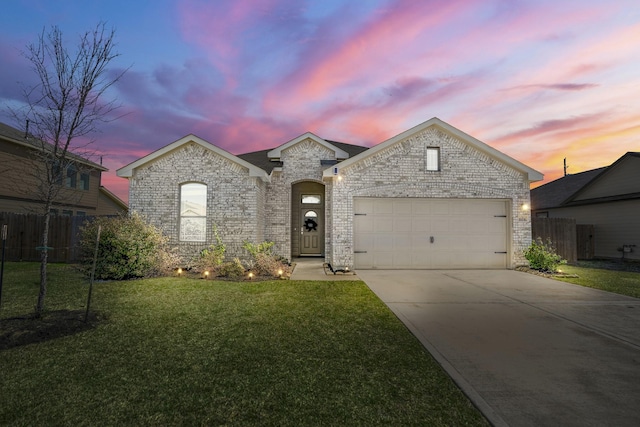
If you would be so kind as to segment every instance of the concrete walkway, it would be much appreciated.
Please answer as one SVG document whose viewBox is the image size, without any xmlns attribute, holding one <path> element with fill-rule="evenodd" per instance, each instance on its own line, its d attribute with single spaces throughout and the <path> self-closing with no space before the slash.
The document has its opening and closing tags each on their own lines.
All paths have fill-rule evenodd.
<svg viewBox="0 0 640 427">
<path fill-rule="evenodd" d="M 323 268 L 324 258 L 316 257 L 302 257 L 293 259 L 293 261 L 296 265 L 291 277 L 291 280 L 303 280 L 326 281 L 355 280 L 360 280 L 354 272 L 346 274 L 341 273 L 333 274 L 329 272 L 326 275 Z"/>
<path fill-rule="evenodd" d="M 359 270 L 358 275 L 400 318 L 494 425 L 525 426 L 640 426 L 640 300 L 548 279 L 516 271 L 391 271 Z"/>
</svg>

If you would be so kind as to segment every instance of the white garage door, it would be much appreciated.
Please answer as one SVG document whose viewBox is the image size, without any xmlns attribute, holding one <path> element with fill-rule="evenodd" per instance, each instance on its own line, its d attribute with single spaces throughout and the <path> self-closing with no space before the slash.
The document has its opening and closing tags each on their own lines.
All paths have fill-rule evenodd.
<svg viewBox="0 0 640 427">
<path fill-rule="evenodd" d="M 460 268 L 507 268 L 508 202 L 504 200 L 474 199 L 381 198 L 354 198 L 354 235 L 355 269 L 437 269 Z"/>
</svg>

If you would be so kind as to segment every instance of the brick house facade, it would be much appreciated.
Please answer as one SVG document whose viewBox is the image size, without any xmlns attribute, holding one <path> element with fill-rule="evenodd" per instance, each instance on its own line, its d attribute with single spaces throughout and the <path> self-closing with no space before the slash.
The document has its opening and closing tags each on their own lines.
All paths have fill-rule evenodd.
<svg viewBox="0 0 640 427">
<path fill-rule="evenodd" d="M 529 182 L 543 179 L 541 174 L 438 119 L 434 118 L 371 148 L 328 141 L 308 132 L 274 149 L 235 156 L 193 135 L 189 135 L 118 170 L 118 175 L 129 179 L 129 209 L 140 213 L 162 229 L 187 258 L 214 242 L 214 229 L 227 246 L 227 255 L 245 257 L 241 244 L 246 240 L 256 243 L 266 240 L 275 242 L 275 252 L 289 259 L 300 256 L 320 256 L 335 265 L 357 268 L 512 268 L 526 262 L 521 253 L 531 240 L 529 201 Z M 187 227 L 196 231 L 185 234 Z"/>
</svg>

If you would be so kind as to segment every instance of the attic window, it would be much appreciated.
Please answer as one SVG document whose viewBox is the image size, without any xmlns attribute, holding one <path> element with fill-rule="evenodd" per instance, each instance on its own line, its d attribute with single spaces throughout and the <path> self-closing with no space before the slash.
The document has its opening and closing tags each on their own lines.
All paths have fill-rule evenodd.
<svg viewBox="0 0 640 427">
<path fill-rule="evenodd" d="M 440 171 L 440 147 L 426 147 L 426 171 Z"/>
</svg>

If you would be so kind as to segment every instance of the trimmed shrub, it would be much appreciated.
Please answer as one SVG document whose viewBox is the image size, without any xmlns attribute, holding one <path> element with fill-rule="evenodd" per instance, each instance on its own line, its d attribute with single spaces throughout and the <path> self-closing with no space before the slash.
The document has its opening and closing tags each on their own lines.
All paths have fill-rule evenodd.
<svg viewBox="0 0 640 427">
<path fill-rule="evenodd" d="M 549 238 L 546 243 L 540 238 L 536 238 L 524 252 L 524 256 L 529 261 L 531 269 L 547 272 L 556 272 L 559 265 L 566 264 L 566 261 L 561 256 L 557 254 L 555 248 Z"/>
<path fill-rule="evenodd" d="M 149 277 L 167 274 L 179 263 L 178 256 L 173 253 L 167 245 L 168 239 L 159 229 L 148 223 L 139 215 L 135 213 L 128 216 L 113 217 L 109 218 L 99 217 L 84 225 L 80 231 L 81 267 L 86 274 L 90 274 L 93 262 L 98 226 L 101 226 L 101 232 L 96 267 L 95 278 L 105 280 L 122 280 L 134 278 Z"/>
<path fill-rule="evenodd" d="M 231 278 L 234 279 L 242 277 L 245 273 L 245 268 L 241 261 L 237 258 L 234 258 L 233 261 L 227 262 L 222 264 L 217 270 L 218 276 Z"/>
</svg>

